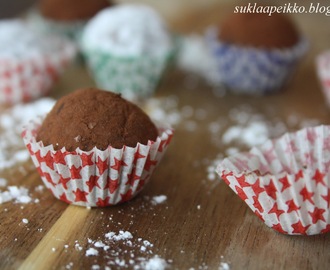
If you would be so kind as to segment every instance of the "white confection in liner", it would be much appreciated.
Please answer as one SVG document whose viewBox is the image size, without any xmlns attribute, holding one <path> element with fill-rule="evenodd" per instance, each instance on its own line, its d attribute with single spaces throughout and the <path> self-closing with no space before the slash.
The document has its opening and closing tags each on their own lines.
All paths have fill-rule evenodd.
<svg viewBox="0 0 330 270">
<path fill-rule="evenodd" d="M 87 25 L 83 33 L 82 40 L 82 46 L 86 48 L 99 50 L 109 52 L 116 56 L 131 57 L 136 57 L 144 55 L 161 56 L 168 54 L 171 50 L 173 45 L 171 37 L 167 31 L 165 23 L 156 11 L 149 7 L 142 5 L 121 5 L 105 9 L 97 14 Z"/>
<path fill-rule="evenodd" d="M 33 30 L 27 23 L 22 20 L 16 19 L 10 19 L 6 20 L 2 20 L 0 23 L 0 58 L 3 59 L 20 59 L 18 60 L 40 58 L 41 55 L 46 55 L 61 51 L 64 47 L 68 45 L 73 46 L 70 42 L 63 38 L 55 35 L 45 35 Z"/>
</svg>

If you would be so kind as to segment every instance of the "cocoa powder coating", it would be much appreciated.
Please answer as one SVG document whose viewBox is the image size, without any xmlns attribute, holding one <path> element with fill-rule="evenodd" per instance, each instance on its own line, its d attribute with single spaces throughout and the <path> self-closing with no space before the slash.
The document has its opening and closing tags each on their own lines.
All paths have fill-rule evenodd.
<svg viewBox="0 0 330 270">
<path fill-rule="evenodd" d="M 229 15 L 223 22 L 220 28 L 219 35 L 221 41 L 228 43 L 245 46 L 260 47 L 269 49 L 276 48 L 285 48 L 293 46 L 299 41 L 299 34 L 294 24 L 288 16 L 274 12 L 271 17 L 267 14 L 261 13 L 238 13 Z"/>
<path fill-rule="evenodd" d="M 64 147 L 69 151 L 74 151 L 78 146 L 81 150 L 88 151 L 96 147 L 104 151 L 109 145 L 115 148 L 122 148 L 124 145 L 132 147 L 136 147 L 137 143 L 147 144 L 148 140 L 155 141 L 158 135 L 157 129 L 150 119 L 140 108 L 124 99 L 118 94 L 91 88 L 87 89 L 81 89 L 59 99 L 51 111 L 46 117 L 37 135 L 37 141 L 42 141 L 45 146 L 53 144 L 55 151 Z"/>
<path fill-rule="evenodd" d="M 47 18 L 60 21 L 86 20 L 92 17 L 101 10 L 110 6 L 110 0 L 40 0 L 39 3 L 39 7 L 41 14 Z"/>
</svg>

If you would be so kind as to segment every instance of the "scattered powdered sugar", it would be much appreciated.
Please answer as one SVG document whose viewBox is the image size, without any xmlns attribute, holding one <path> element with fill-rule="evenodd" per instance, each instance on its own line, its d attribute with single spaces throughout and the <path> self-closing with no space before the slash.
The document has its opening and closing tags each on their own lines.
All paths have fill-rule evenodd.
<svg viewBox="0 0 330 270">
<path fill-rule="evenodd" d="M 160 204 L 164 203 L 167 199 L 167 196 L 165 195 L 161 195 L 157 196 L 154 196 L 152 199 L 151 203 L 154 205 Z"/>
<path fill-rule="evenodd" d="M 94 262 L 92 269 L 119 269 L 117 268 L 141 270 L 143 269 L 158 270 L 166 269 L 171 261 L 167 261 L 154 253 L 153 250 L 154 244 L 147 240 L 140 237 L 134 237 L 130 231 L 120 230 L 118 232 L 112 231 L 106 233 L 101 237 L 96 240 L 89 238 L 87 238 L 86 244 L 80 244 L 78 240 L 75 241 L 73 245 L 66 243 L 63 247 L 66 252 L 70 252 L 71 249 L 77 252 L 83 252 L 86 257 L 92 257 Z M 102 265 L 98 264 L 98 260 L 101 256 Z M 106 259 L 106 263 L 104 263 L 104 259 Z"/>
<path fill-rule="evenodd" d="M 150 98 L 146 101 L 145 106 L 147 112 L 153 121 L 160 123 L 169 125 L 175 127 L 179 125 L 187 132 L 191 132 L 195 131 L 198 127 L 199 123 L 204 121 L 208 115 L 207 111 L 203 108 L 194 108 L 190 105 L 186 105 L 179 109 L 179 101 L 177 96 L 171 95 L 164 97 Z"/>
<path fill-rule="evenodd" d="M 117 234 L 114 232 L 110 232 L 106 234 L 105 235 L 106 238 L 110 240 L 116 241 L 120 241 L 129 239 L 133 238 L 132 234 L 131 233 L 127 231 L 122 231 L 122 230 Z"/>
<path fill-rule="evenodd" d="M 98 256 L 99 254 L 98 250 L 97 250 L 94 248 L 89 248 L 88 250 L 87 248 L 85 255 L 88 256 Z"/>
<path fill-rule="evenodd" d="M 26 204 L 31 202 L 32 200 L 28 193 L 28 189 L 24 188 L 25 187 L 9 186 L 7 191 L 0 192 L 0 204 L 11 201 L 13 201 L 16 203 Z"/>
<path fill-rule="evenodd" d="M 167 268 L 168 266 L 167 262 L 163 259 L 157 256 L 154 257 L 150 259 L 145 263 L 144 268 L 146 270 L 163 270 Z"/>
<path fill-rule="evenodd" d="M 238 125 L 228 128 L 222 137 L 222 140 L 224 144 L 229 144 L 233 142 L 238 140 L 246 145 L 250 147 L 261 144 L 262 143 L 266 141 L 269 137 L 269 130 L 265 122 L 251 122 L 246 126 L 242 126 Z"/>
<path fill-rule="evenodd" d="M 177 96 L 171 95 L 173 96 L 169 96 L 161 98 L 149 98 L 146 102 L 145 106 L 146 110 L 153 121 L 174 126 L 178 125 L 182 120 L 184 116 L 180 112 L 178 108 L 178 100 Z"/>
<path fill-rule="evenodd" d="M 0 114 L 0 170 L 11 167 L 17 163 L 25 161 L 29 158 L 29 154 L 24 145 L 20 135 L 23 125 L 27 124 L 31 119 L 33 119 L 39 115 L 44 115 L 50 111 L 53 106 L 55 102 L 53 99 L 48 98 L 44 98 L 28 104 L 18 104 Z"/>
<path fill-rule="evenodd" d="M 128 57 L 133 56 L 135 57 L 148 55 L 157 56 L 166 56 L 173 48 L 172 39 L 167 30 L 165 23 L 157 12 L 150 7 L 144 5 L 132 4 L 126 4 L 105 9 L 99 13 L 87 24 L 82 37 L 82 47 L 87 50 L 97 48 L 102 51 L 109 52 L 115 56 Z"/>
<path fill-rule="evenodd" d="M 219 270 L 230 270 L 230 265 L 228 263 L 222 262 L 221 261 L 219 268 Z"/>
<path fill-rule="evenodd" d="M 0 187 L 5 187 L 7 184 L 7 180 L 3 178 L 0 178 Z"/>
<path fill-rule="evenodd" d="M 29 220 L 25 218 L 23 218 L 22 221 L 24 224 L 28 224 L 29 222 Z"/>
<path fill-rule="evenodd" d="M 210 163 L 207 167 L 207 176 L 208 180 L 212 181 L 217 180 L 219 180 L 218 174 L 216 172 L 216 168 L 218 164 L 222 161 L 223 157 L 223 155 L 221 154 L 217 154 L 219 155 L 215 158 L 217 159 L 212 160 Z"/>
</svg>

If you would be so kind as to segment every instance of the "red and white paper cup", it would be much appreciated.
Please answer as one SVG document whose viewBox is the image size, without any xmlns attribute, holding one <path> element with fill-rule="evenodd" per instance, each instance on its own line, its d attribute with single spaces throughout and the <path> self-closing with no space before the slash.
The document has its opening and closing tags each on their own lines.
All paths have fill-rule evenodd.
<svg viewBox="0 0 330 270">
<path fill-rule="evenodd" d="M 330 109 L 330 50 L 325 52 L 324 52 L 317 56 L 316 61 L 317 74 L 319 79 L 321 83 L 322 89 L 326 102 L 327 105 Z"/>
<path fill-rule="evenodd" d="M 128 201 L 138 194 L 149 180 L 152 173 L 155 168 L 159 163 L 169 144 L 173 135 L 173 130 L 170 128 L 159 128 L 159 135 L 155 141 L 149 141 L 147 145 L 138 143 L 136 147 L 124 147 L 120 149 L 109 147 L 103 151 L 95 148 L 88 152 L 80 150 L 79 148 L 72 152 L 67 151 L 63 148 L 59 150 L 54 150 L 53 146 L 43 146 L 43 142 L 37 142 L 36 137 L 38 130 L 42 123 L 42 119 L 38 119 L 29 123 L 23 130 L 22 135 L 25 144 L 29 151 L 33 161 L 45 185 L 53 194 L 57 198 L 67 203 L 72 204 L 89 207 L 102 207 L 114 205 Z"/>
<path fill-rule="evenodd" d="M 217 167 L 217 172 L 229 186 L 252 210 L 266 225 L 281 233 L 293 235 L 312 235 L 330 232 L 330 180 L 330 126 L 319 126 L 301 130 L 295 133 L 288 133 L 275 140 L 269 140 L 262 146 L 252 148 L 249 152 L 237 154 L 223 160 Z"/>
<path fill-rule="evenodd" d="M 57 36 L 52 36 L 36 33 L 24 22 L 20 20 L 5 20 L 0 22 L 0 104 L 12 104 L 32 100 L 45 95 L 49 93 L 55 81 L 66 67 L 74 60 L 77 50 L 76 46 L 72 42 Z"/>
</svg>

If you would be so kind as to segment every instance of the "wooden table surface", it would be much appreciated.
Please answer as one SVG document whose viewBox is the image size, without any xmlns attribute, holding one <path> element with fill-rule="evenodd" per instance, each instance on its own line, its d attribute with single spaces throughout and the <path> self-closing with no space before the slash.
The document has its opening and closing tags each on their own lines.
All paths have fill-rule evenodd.
<svg viewBox="0 0 330 270">
<path fill-rule="evenodd" d="M 166 75 L 156 95 L 157 98 L 177 98 L 179 110 L 185 106 L 204 110 L 206 118 L 193 118 L 197 128 L 191 132 L 183 122 L 176 126 L 174 139 L 162 161 L 155 171 L 149 184 L 136 198 L 129 202 L 118 206 L 101 209 L 86 209 L 81 207 L 69 206 L 57 200 L 46 190 L 40 193 L 34 189 L 41 184 L 41 180 L 31 161 L 0 172 L 0 176 L 8 180 L 8 185 L 22 185 L 29 189 L 33 198 L 38 198 L 41 203 L 21 205 L 10 202 L 0 205 L 0 269 L 66 269 L 91 269 L 93 265 L 99 265 L 102 270 L 107 265 L 113 270 L 121 267 L 109 265 L 111 255 L 105 251 L 96 256 L 85 256 L 86 250 L 93 245 L 86 239 L 103 240 L 106 232 L 130 231 L 133 236 L 133 247 L 126 246 L 122 243 L 112 244 L 111 249 L 119 251 L 118 258 L 127 262 L 132 254 L 146 258 L 151 258 L 156 254 L 168 261 L 171 269 L 219 269 L 221 262 L 229 263 L 230 269 L 330 269 L 330 234 L 314 236 L 288 236 L 282 235 L 265 226 L 226 184 L 217 179 L 212 181 L 207 178 L 207 166 L 220 154 L 224 154 L 228 146 L 216 144 L 214 136 L 221 138 L 225 128 L 215 134 L 209 133 L 209 124 L 215 121 L 224 121 L 227 127 L 234 123 L 227 117 L 232 108 L 243 108 L 247 106 L 254 112 L 261 115 L 268 121 L 286 121 L 290 115 L 298 115 L 300 120 L 315 119 L 324 124 L 330 124 L 330 115 L 325 103 L 315 74 L 314 59 L 316 54 L 330 47 L 330 37 L 329 18 L 319 14 L 293 14 L 301 29 L 311 41 L 311 47 L 309 52 L 289 87 L 280 94 L 263 97 L 236 96 L 228 94 L 223 97 L 216 97 L 209 86 L 199 79 L 193 89 L 187 86 L 187 80 L 192 78 L 174 68 Z M 201 33 L 206 26 L 217 23 L 224 14 L 233 10 L 233 6 L 228 4 L 216 4 L 194 11 L 182 12 L 181 17 L 169 20 L 173 30 L 184 33 L 195 32 Z M 83 67 L 76 66 L 67 72 L 55 87 L 52 97 L 58 98 L 73 89 L 93 84 Z M 153 243 L 152 254 L 141 252 L 137 238 L 145 239 Z M 152 205 L 150 197 L 163 194 L 167 196 L 167 200 L 161 204 Z M 81 251 L 74 249 L 75 241 L 82 247 Z M 22 218 L 28 218 L 29 224 L 22 223 Z M 25 167 L 25 173 L 21 172 L 20 167 Z M 245 151 L 243 146 L 235 145 Z M 328 1 L 319 1 L 325 5 Z"/>
</svg>

